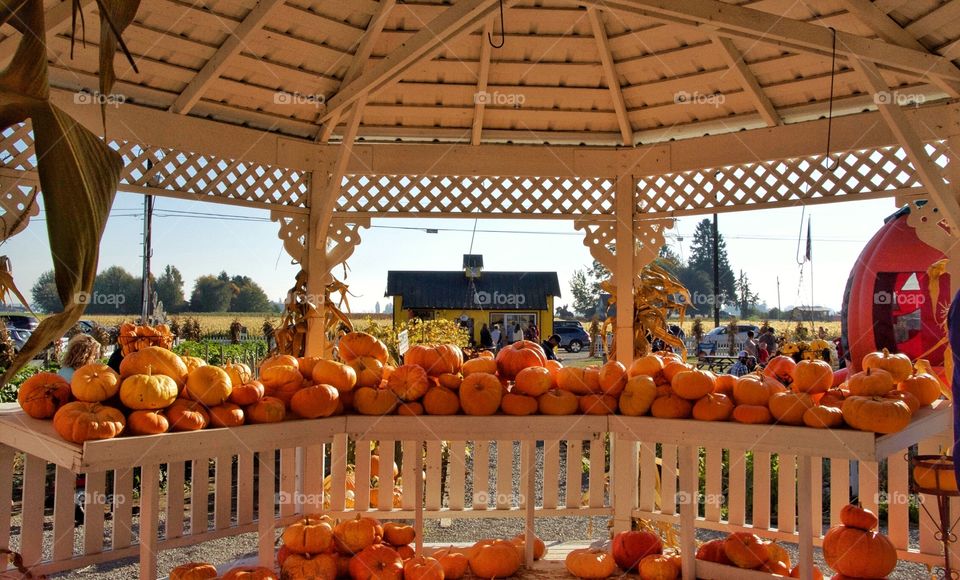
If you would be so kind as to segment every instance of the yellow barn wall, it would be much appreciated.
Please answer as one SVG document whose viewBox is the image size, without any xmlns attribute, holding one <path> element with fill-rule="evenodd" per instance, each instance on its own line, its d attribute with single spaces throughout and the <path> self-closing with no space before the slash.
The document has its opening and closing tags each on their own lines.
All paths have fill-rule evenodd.
<svg viewBox="0 0 960 580">
<path fill-rule="evenodd" d="M 490 313 L 495 312 L 517 312 L 509 310 L 460 310 L 440 309 L 435 311 L 435 317 L 450 320 L 459 320 L 463 314 L 474 320 L 474 334 L 473 339 L 477 344 L 480 340 L 480 331 L 484 323 L 488 323 Z M 537 313 L 541 340 L 553 334 L 553 308 L 554 300 L 553 296 L 547 296 L 547 308 L 543 310 L 523 310 L 519 312 L 533 312 Z M 401 296 L 395 296 L 394 301 L 393 321 L 395 328 L 404 325 L 408 319 L 408 315 L 404 308 Z"/>
</svg>

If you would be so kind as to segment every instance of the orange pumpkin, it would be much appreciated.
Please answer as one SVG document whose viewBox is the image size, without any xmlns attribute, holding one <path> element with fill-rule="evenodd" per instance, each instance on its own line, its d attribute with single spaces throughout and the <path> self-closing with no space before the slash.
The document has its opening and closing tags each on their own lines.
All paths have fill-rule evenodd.
<svg viewBox="0 0 960 580">
<path fill-rule="evenodd" d="M 207 365 L 206 361 L 201 358 L 187 355 L 180 355 L 181 360 L 183 361 L 187 369 L 188 373 L 202 366 L 206 366 Z"/>
<path fill-rule="evenodd" d="M 595 580 L 605 579 L 617 573 L 617 566 L 613 557 L 608 551 L 597 548 L 582 548 L 573 550 L 566 555 L 565 562 L 566 571 L 580 579 Z"/>
<path fill-rule="evenodd" d="M 88 402 L 102 402 L 116 395 L 119 391 L 121 382 L 119 374 L 107 365 L 98 362 L 85 365 L 75 370 L 70 383 L 70 390 L 73 396 L 77 400 Z"/>
<path fill-rule="evenodd" d="M 841 409 L 837 407 L 827 406 L 815 406 L 805 411 L 803 417 L 803 421 L 806 426 L 816 428 L 829 428 L 841 426 L 843 423 L 843 415 Z"/>
<path fill-rule="evenodd" d="M 880 352 L 873 352 L 869 353 L 863 357 L 861 366 L 864 370 L 875 369 L 881 369 L 889 373 L 892 377 L 894 383 L 898 383 L 903 381 L 913 373 L 913 365 L 910 359 L 907 355 L 900 353 L 895 354 L 891 353 L 885 348 Z"/>
<path fill-rule="evenodd" d="M 413 542 L 416 536 L 415 528 L 409 525 L 395 522 L 388 522 L 383 525 L 383 538 L 386 543 L 395 546 L 401 546 L 409 544 Z"/>
<path fill-rule="evenodd" d="M 926 372 L 917 372 L 908 377 L 897 385 L 897 390 L 903 392 L 907 392 L 915 396 L 918 400 L 921 406 L 929 405 L 940 398 L 942 385 L 936 375 Z"/>
<path fill-rule="evenodd" d="M 337 523 L 327 515 L 309 514 L 297 520 L 285 528 L 282 535 L 283 545 L 293 552 L 303 554 L 315 554 L 329 551 L 334 545 L 334 527 Z"/>
<path fill-rule="evenodd" d="M 763 370 L 763 375 L 771 378 L 784 385 L 790 385 L 794 379 L 794 374 L 797 364 L 790 356 L 778 355 L 769 360 Z"/>
<path fill-rule="evenodd" d="M 280 580 L 275 572 L 269 568 L 256 566 L 240 566 L 233 568 L 223 575 L 220 580 Z"/>
<path fill-rule="evenodd" d="M 547 554 L 547 548 L 545 542 L 539 537 L 534 534 L 534 544 L 533 557 L 536 562 L 540 560 Z M 525 546 L 526 540 L 524 532 L 513 536 L 510 541 L 514 544 L 517 549 L 522 561 L 525 557 Z"/>
<path fill-rule="evenodd" d="M 499 380 L 493 375 L 482 373 L 474 373 L 465 378 L 459 390 L 460 406 L 467 415 L 492 415 L 496 413 L 500 406 L 503 390 Z"/>
<path fill-rule="evenodd" d="M 136 374 L 127 377 L 122 381 L 119 393 L 120 399 L 124 406 L 133 410 L 150 409 L 161 409 L 169 406 L 177 398 L 179 390 L 176 382 L 170 377 L 163 375 L 150 375 Z"/>
<path fill-rule="evenodd" d="M 228 402 L 223 403 L 223 404 L 207 408 L 211 427 L 224 428 L 235 427 L 243 425 L 245 421 L 245 415 L 243 409 L 238 405 Z"/>
<path fill-rule="evenodd" d="M 700 545 L 697 550 L 695 557 L 697 560 L 701 560 L 711 562 L 727 565 L 734 565 L 726 555 L 724 548 L 725 539 L 714 539 Z"/>
<path fill-rule="evenodd" d="M 646 414 L 657 396 L 657 388 L 652 376 L 640 374 L 630 378 L 619 398 L 618 404 L 621 413 L 628 416 L 641 416 Z"/>
<path fill-rule="evenodd" d="M 401 546 L 394 546 L 394 548 L 401 557 L 401 559 L 405 562 L 410 559 L 415 557 L 416 553 L 413 547 L 409 545 L 403 545 Z M 373 505 L 370 507 L 374 507 L 375 503 L 371 502 Z M 375 489 L 370 491 L 377 491 Z"/>
<path fill-rule="evenodd" d="M 253 378 L 251 369 L 248 365 L 241 363 L 231 363 L 233 362 L 223 365 L 223 369 L 229 377 L 231 382 L 231 386 L 235 388 L 250 381 Z"/>
<path fill-rule="evenodd" d="M 255 403 L 245 408 L 245 417 L 248 422 L 255 424 L 280 422 L 284 420 L 286 413 L 286 406 L 283 401 L 275 397 L 265 396 Z"/>
<path fill-rule="evenodd" d="M 445 373 L 436 378 L 440 386 L 446 388 L 455 390 L 459 389 L 463 379 L 462 375 L 458 373 Z"/>
<path fill-rule="evenodd" d="M 41 372 L 32 376 L 22 383 L 17 394 L 18 403 L 27 415 L 36 419 L 47 419 L 53 417 L 59 408 L 68 403 L 71 397 L 71 385 L 62 377 L 54 373 Z"/>
<path fill-rule="evenodd" d="M 501 349 L 497 355 L 496 359 L 499 376 L 507 380 L 514 380 L 517 374 L 525 368 L 533 366 L 545 366 L 547 361 L 546 355 L 541 346 L 535 342 L 524 340 L 520 340 Z"/>
<path fill-rule="evenodd" d="M 298 578 L 323 579 L 334 579 L 339 575 L 338 560 L 336 554 L 323 553 L 310 556 L 304 554 L 292 553 L 281 566 L 281 578 L 288 579 Z"/>
<path fill-rule="evenodd" d="M 664 362 L 662 358 L 655 354 L 648 354 L 635 359 L 628 370 L 628 377 L 631 378 L 638 376 L 646 376 L 653 377 L 662 372 L 664 368 Z"/>
<path fill-rule="evenodd" d="M 265 387 L 259 380 L 252 380 L 237 387 L 234 387 L 230 394 L 229 401 L 240 406 L 244 406 L 252 404 L 260 400 L 265 395 Z"/>
<path fill-rule="evenodd" d="M 670 360 L 671 361 L 666 361 L 662 373 L 662 375 L 667 384 L 672 384 L 673 378 L 679 373 L 691 370 L 692 367 L 680 361 Z"/>
<path fill-rule="evenodd" d="M 590 394 L 596 392 L 590 385 L 586 376 L 586 369 L 575 367 L 563 367 L 557 373 L 557 384 L 560 389 L 568 391 L 576 395 L 581 395 Z M 599 388 L 599 373 L 598 371 L 597 384 Z"/>
<path fill-rule="evenodd" d="M 439 561 L 431 557 L 421 556 L 411 558 L 404 563 L 403 570 L 403 576 L 404 580 L 445 580 L 444 570 Z"/>
<path fill-rule="evenodd" d="M 628 380 L 626 367 L 620 361 L 612 360 L 600 367 L 599 374 L 599 385 L 602 393 L 610 396 L 617 397 L 622 393 Z"/>
<path fill-rule="evenodd" d="M 401 401 L 413 401 L 421 398 L 427 391 L 429 384 L 427 372 L 421 367 L 413 364 L 404 364 L 396 369 L 390 376 L 387 382 L 387 387 L 396 394 Z"/>
<path fill-rule="evenodd" d="M 514 544 L 505 540 L 493 540 L 488 542 L 478 542 L 471 551 L 469 557 L 470 567 L 474 574 L 481 578 L 504 578 L 514 575 L 520 568 L 522 561 Z"/>
<path fill-rule="evenodd" d="M 679 577 L 680 571 L 669 556 L 662 554 L 652 554 L 642 558 L 638 566 L 640 578 L 647 580 L 673 580 Z"/>
<path fill-rule="evenodd" d="M 653 402 L 650 409 L 651 416 L 661 418 L 687 418 L 692 415 L 693 403 L 689 400 L 670 394 L 672 395 L 657 397 Z"/>
<path fill-rule="evenodd" d="M 207 406 L 219 405 L 228 399 L 232 389 L 232 379 L 225 370 L 215 366 L 208 365 L 199 368 L 188 375 L 186 385 L 186 393 L 188 397 Z"/>
<path fill-rule="evenodd" d="M 297 415 L 304 418 L 311 419 L 330 416 L 336 411 L 339 403 L 339 391 L 330 385 L 320 384 L 303 388 L 297 391 L 291 399 L 290 406 L 292 411 Z"/>
<path fill-rule="evenodd" d="M 306 378 L 312 376 L 312 371 L 317 361 L 321 359 L 321 357 L 297 357 L 297 367 L 302 376 Z"/>
<path fill-rule="evenodd" d="M 695 369 L 677 373 L 671 380 L 671 387 L 674 393 L 683 398 L 691 400 L 697 400 L 714 391 L 715 385 L 712 373 Z"/>
<path fill-rule="evenodd" d="M 694 404 L 692 414 L 695 419 L 703 421 L 725 421 L 729 419 L 734 409 L 733 401 L 726 395 L 719 393 L 709 393 Z"/>
<path fill-rule="evenodd" d="M 732 419 L 737 422 L 748 424 L 765 424 L 772 423 L 773 417 L 769 410 L 766 406 L 758 405 L 737 405 L 734 409 L 732 415 Z"/>
<path fill-rule="evenodd" d="M 457 393 L 449 389 L 439 386 L 428 389 L 423 398 L 422 404 L 425 412 L 430 415 L 456 415 L 460 410 L 460 399 Z"/>
<path fill-rule="evenodd" d="M 151 435 L 164 433 L 169 430 L 169 422 L 162 411 L 152 410 L 138 410 L 130 413 L 127 419 L 127 429 L 130 434 L 135 435 Z"/>
<path fill-rule="evenodd" d="M 799 564 L 790 571 L 790 578 L 801 578 L 801 568 Z M 824 580 L 823 574 L 818 567 L 814 567 L 812 576 L 813 580 Z"/>
<path fill-rule="evenodd" d="M 401 556 L 395 549 L 383 544 L 375 544 L 363 549 L 350 560 L 349 567 L 350 577 L 354 580 L 403 580 L 403 561 Z"/>
<path fill-rule="evenodd" d="M 377 389 L 366 387 L 362 387 L 353 392 L 353 407 L 360 414 L 377 416 L 382 415 L 389 415 L 395 410 L 400 401 L 394 392 L 388 389 Z"/>
<path fill-rule="evenodd" d="M 70 442 L 80 444 L 86 441 L 112 438 L 120 434 L 124 429 L 126 422 L 122 412 L 114 408 L 97 403 L 75 401 L 67 403 L 59 408 L 53 418 L 53 427 L 62 438 Z"/>
<path fill-rule="evenodd" d="M 785 388 L 777 379 L 758 373 L 750 373 L 740 377 L 734 385 L 733 391 L 734 401 L 739 405 L 756 405 L 763 406 L 767 405 L 770 398 L 774 393 L 786 391 Z"/>
<path fill-rule="evenodd" d="M 724 551 L 728 559 L 740 568 L 751 569 L 756 569 L 769 560 L 770 554 L 768 548 L 758 536 L 745 532 L 733 532 L 724 540 Z"/>
<path fill-rule="evenodd" d="M 885 398 L 896 400 L 900 400 L 906 403 L 912 414 L 916 413 L 920 408 L 920 402 L 918 398 L 910 392 L 895 390 L 893 390 L 882 396 Z"/>
<path fill-rule="evenodd" d="M 176 399 L 166 410 L 166 414 L 169 422 L 171 431 L 191 431 L 200 430 L 204 428 L 209 424 L 210 420 L 209 414 L 203 404 L 189 399 Z M 203 368 L 215 368 L 213 367 L 200 367 Z"/>
<path fill-rule="evenodd" d="M 438 550 L 432 554 L 440 563 L 444 573 L 444 580 L 458 580 L 462 578 L 466 575 L 469 564 L 468 558 L 466 554 L 451 547 Z"/>
<path fill-rule="evenodd" d="M 796 365 L 793 374 L 793 381 L 791 388 L 796 391 L 811 394 L 820 393 L 824 392 L 832 386 L 833 382 L 833 371 L 831 367 L 827 362 L 820 360 L 803 360 Z"/>
<path fill-rule="evenodd" d="M 606 415 L 615 414 L 617 407 L 617 399 L 610 395 L 602 394 L 591 394 L 579 397 L 579 408 L 582 413 L 589 415 Z"/>
<path fill-rule="evenodd" d="M 370 357 L 378 360 L 383 363 L 387 363 L 389 359 L 389 353 L 385 344 L 377 338 L 370 334 L 363 332 L 353 331 L 341 337 L 338 344 L 339 356 L 341 360 L 348 363 L 360 357 Z"/>
<path fill-rule="evenodd" d="M 274 355 L 261 361 L 259 372 L 262 375 L 265 370 L 273 366 L 291 366 L 296 369 L 299 369 L 299 359 L 290 355 L 282 354 Z"/>
<path fill-rule="evenodd" d="M 721 374 L 716 377 L 715 382 L 715 392 L 727 395 L 732 398 L 733 394 L 733 389 L 738 377 L 734 375 L 726 374 Z"/>
<path fill-rule="evenodd" d="M 522 395 L 526 395 L 532 397 L 536 397 L 544 393 L 553 386 L 553 377 L 550 372 L 546 367 L 535 366 L 523 369 L 516 375 L 512 392 Z"/>
<path fill-rule="evenodd" d="M 772 562 L 778 562 L 782 564 L 784 571 L 781 575 L 789 575 L 790 569 L 792 563 L 790 555 L 784 547 L 772 541 L 764 542 L 769 554 L 768 564 Z"/>
<path fill-rule="evenodd" d="M 840 388 L 830 388 L 824 393 L 813 396 L 817 399 L 817 404 L 821 406 L 829 406 L 838 408 L 842 408 L 843 404 L 850 392 Z"/>
<path fill-rule="evenodd" d="M 504 395 L 501 402 L 501 408 L 504 414 L 515 416 L 525 416 L 537 413 L 539 407 L 537 397 L 513 393 L 512 392 Z"/>
<path fill-rule="evenodd" d="M 462 351 L 455 344 L 442 344 L 438 345 L 412 345 L 404 356 L 404 363 L 421 366 L 428 375 L 436 377 L 445 373 L 458 373 L 463 363 Z"/>
<path fill-rule="evenodd" d="M 896 432 L 905 428 L 910 422 L 912 414 L 908 406 L 904 401 L 878 397 L 871 397 L 851 396 L 845 400 L 842 410 L 844 421 L 855 429 L 885 434 Z"/>
<path fill-rule="evenodd" d="M 878 524 L 878 518 L 871 510 L 852 504 L 847 504 L 840 510 L 840 520 L 842 525 L 859 529 L 866 531 L 872 531 Z"/>
<path fill-rule="evenodd" d="M 396 407 L 396 414 L 402 416 L 420 416 L 426 413 L 423 404 L 416 400 L 415 402 L 401 403 Z"/>
<path fill-rule="evenodd" d="M 347 363 L 354 371 L 356 376 L 356 387 L 378 387 L 383 379 L 384 369 L 384 363 L 374 357 L 361 356 Z"/>
<path fill-rule="evenodd" d="M 180 357 L 168 349 L 156 346 L 150 346 L 129 354 L 122 359 L 120 366 L 120 374 L 123 379 L 136 374 L 149 374 L 169 376 L 181 387 L 185 384 L 188 372 L 187 366 Z"/>
<path fill-rule="evenodd" d="M 381 542 L 383 538 L 384 531 L 379 521 L 374 518 L 364 517 L 358 514 L 354 519 L 343 520 L 333 528 L 334 540 L 339 552 L 356 554 L 365 549 Z"/>
<path fill-rule="evenodd" d="M 579 408 L 579 402 L 577 396 L 568 391 L 557 389 L 552 389 L 537 398 L 539 411 L 541 414 L 558 416 L 563 415 L 571 415 L 577 412 Z"/>
<path fill-rule="evenodd" d="M 203 580 L 217 578 L 219 574 L 216 568 L 212 565 L 208 563 L 202 563 L 192 562 L 180 565 L 171 570 L 168 579 L 171 580 Z"/>
<path fill-rule="evenodd" d="M 311 377 L 314 383 L 331 385 L 339 391 L 343 392 L 352 390 L 357 385 L 357 373 L 353 368 L 345 364 L 334 361 L 323 359 L 316 361 L 311 373 Z"/>
<path fill-rule="evenodd" d="M 859 396 L 882 396 L 895 388 L 896 384 L 891 374 L 884 370 L 877 368 L 873 368 L 853 374 L 847 379 L 847 387 L 852 395 Z"/>
<path fill-rule="evenodd" d="M 846 526 L 839 526 L 830 529 L 823 539 L 823 556 L 828 566 L 841 574 L 858 578 L 886 578 L 896 567 L 898 559 L 896 549 L 885 536 L 879 533 Z"/>
<path fill-rule="evenodd" d="M 491 374 L 496 374 L 497 370 L 497 364 L 494 358 L 481 357 L 468 360 L 462 366 L 462 372 L 464 377 L 477 372 L 481 372 Z"/>
<path fill-rule="evenodd" d="M 778 423 L 790 425 L 803 425 L 803 417 L 805 412 L 815 406 L 809 394 L 802 392 L 797 392 L 787 391 L 773 394 L 768 401 L 769 410 Z"/>
<path fill-rule="evenodd" d="M 261 370 L 259 379 L 265 387 L 265 394 L 279 399 L 288 404 L 293 395 L 304 383 L 303 378 L 298 369 L 290 365 L 282 365 L 276 364 Z"/>
</svg>

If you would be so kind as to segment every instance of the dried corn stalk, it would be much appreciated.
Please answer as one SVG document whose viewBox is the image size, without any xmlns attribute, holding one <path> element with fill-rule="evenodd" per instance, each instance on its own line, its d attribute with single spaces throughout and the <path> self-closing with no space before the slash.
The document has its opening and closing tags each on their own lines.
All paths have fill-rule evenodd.
<svg viewBox="0 0 960 580">
<path fill-rule="evenodd" d="M 651 262 L 639 272 L 640 284 L 634 287 L 634 310 L 633 314 L 634 342 L 633 347 L 635 356 L 649 353 L 651 349 L 650 338 L 659 339 L 682 353 L 686 358 L 686 349 L 683 341 L 669 333 L 668 315 L 672 311 L 678 311 L 682 326 L 687 304 L 690 304 L 690 295 L 685 286 L 667 270 Z M 609 306 L 616 303 L 617 289 L 612 278 L 601 283 L 601 288 L 610 294 Z M 604 323 L 604 334 L 616 328 L 616 317 L 608 317 Z M 616 358 L 616 335 L 610 353 L 610 358 Z"/>
<path fill-rule="evenodd" d="M 274 354 L 287 354 L 299 357 L 305 354 L 308 323 L 308 319 L 321 317 L 315 300 L 307 291 L 307 274 L 304 269 L 297 274 L 295 284 L 288 293 L 284 311 L 274 334 L 276 343 Z M 347 298 L 348 286 L 334 277 L 324 290 L 324 311 L 323 316 L 324 332 L 334 337 L 344 328 L 347 333 L 353 330 L 352 323 L 341 308 L 349 310 Z M 328 341 L 327 350 L 321 355 L 328 358 L 332 356 L 332 343 Z M 331 297 L 336 294 L 341 295 L 338 304 L 334 304 Z"/>
</svg>

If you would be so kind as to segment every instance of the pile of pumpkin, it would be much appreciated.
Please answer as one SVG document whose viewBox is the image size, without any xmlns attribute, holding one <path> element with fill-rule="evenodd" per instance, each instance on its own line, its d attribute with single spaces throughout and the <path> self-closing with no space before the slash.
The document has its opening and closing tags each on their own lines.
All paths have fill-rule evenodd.
<svg viewBox="0 0 960 580">
<path fill-rule="evenodd" d="M 840 514 L 841 524 L 830 529 L 824 537 L 822 546 L 824 559 L 829 567 L 838 573 L 833 579 L 884 579 L 895 569 L 898 560 L 896 550 L 887 537 L 875 530 L 879 519 L 869 510 L 853 505 L 843 507 Z M 790 555 L 780 546 L 747 532 L 735 532 L 722 539 L 712 540 L 699 546 L 696 559 L 798 578 L 800 574 L 799 566 L 791 567 Z M 823 573 L 815 567 L 812 574 L 815 580 L 823 580 Z"/>
<path fill-rule="evenodd" d="M 639 575 L 640 580 L 672 580 L 680 577 L 682 568 L 681 555 L 675 550 L 665 551 L 660 536 L 654 532 L 643 530 L 617 532 L 610 544 L 609 550 L 603 547 L 591 547 L 572 550 L 565 558 L 565 566 L 567 571 L 578 578 L 588 580 L 598 580 L 610 577 L 625 577 L 627 573 L 635 573 Z"/>
<path fill-rule="evenodd" d="M 158 346 L 169 349 L 173 346 L 174 337 L 170 327 L 165 324 L 159 324 L 155 326 L 143 325 L 138 325 L 128 322 L 121 324 L 118 330 L 118 343 L 124 356 L 151 346 Z"/>
</svg>

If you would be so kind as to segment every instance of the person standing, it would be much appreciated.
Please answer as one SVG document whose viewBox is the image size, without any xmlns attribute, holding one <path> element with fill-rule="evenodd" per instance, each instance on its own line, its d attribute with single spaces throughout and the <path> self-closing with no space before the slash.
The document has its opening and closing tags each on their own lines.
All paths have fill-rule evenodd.
<svg viewBox="0 0 960 580">
<path fill-rule="evenodd" d="M 482 327 L 480 331 L 480 345 L 482 349 L 492 349 L 494 344 L 491 333 L 486 323 L 483 323 Z"/>
<path fill-rule="evenodd" d="M 500 346 L 501 340 L 501 333 L 500 328 L 498 324 L 494 324 L 493 328 L 490 332 L 492 347 L 494 350 L 498 350 Z"/>
<path fill-rule="evenodd" d="M 532 321 L 528 326 L 524 334 L 524 339 L 530 341 L 540 343 L 539 332 L 537 327 Z"/>
<path fill-rule="evenodd" d="M 513 339 L 510 343 L 515 342 L 522 340 L 524 336 L 523 331 L 520 324 L 518 322 L 513 329 Z"/>
<path fill-rule="evenodd" d="M 515 333 L 514 328 L 511 324 L 506 324 L 506 327 L 504 335 L 505 336 L 506 344 L 509 345 L 515 342 Z"/>
<path fill-rule="evenodd" d="M 753 357 L 756 361 L 759 357 L 759 353 L 758 344 L 755 338 L 755 333 L 751 330 L 747 332 L 747 341 L 744 343 L 743 350 L 747 352 L 748 356 Z"/>
<path fill-rule="evenodd" d="M 778 347 L 777 339 L 773 327 L 767 326 L 763 331 L 759 339 L 759 343 L 765 346 L 769 357 L 773 356 L 776 352 Z"/>
</svg>

